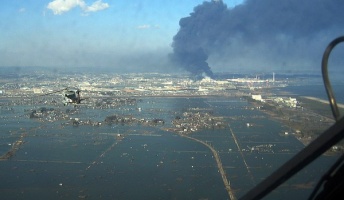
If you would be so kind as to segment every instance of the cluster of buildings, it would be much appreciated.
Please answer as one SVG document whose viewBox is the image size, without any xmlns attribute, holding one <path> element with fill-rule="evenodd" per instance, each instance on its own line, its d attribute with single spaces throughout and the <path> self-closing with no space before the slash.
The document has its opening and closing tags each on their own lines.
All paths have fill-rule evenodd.
<svg viewBox="0 0 344 200">
<path fill-rule="evenodd" d="M 206 95 L 224 95 L 233 94 L 237 89 L 234 83 L 227 79 L 219 80 L 214 80 L 207 77 L 201 80 L 192 80 L 189 76 L 183 75 L 157 74 L 159 73 L 136 74 L 123 74 L 119 75 L 113 74 L 84 74 L 80 75 L 70 74 L 32 74 L 17 78 L 16 81 L 10 80 L 5 84 L 0 85 L 0 95 L 7 97 L 21 97 L 26 96 L 50 94 L 56 91 L 60 91 L 65 88 L 72 89 L 80 89 L 84 95 L 92 96 L 114 96 L 162 96 L 166 95 L 173 96 Z"/>
<path fill-rule="evenodd" d="M 187 112 L 184 112 L 182 117 L 178 117 L 172 121 L 175 128 L 174 132 L 183 133 L 189 133 L 204 129 L 224 128 L 226 126 L 222 118 L 212 116 L 210 113 L 206 112 L 192 111 L 191 110 Z"/>
<path fill-rule="evenodd" d="M 208 77 L 198 80 L 193 80 L 189 75 L 177 74 L 179 75 L 155 73 L 108 74 L 96 74 L 88 73 L 70 74 L 64 73 L 64 74 L 41 72 L 17 76 L 14 81 L 10 76 L 8 81 L 3 81 L 4 84 L 0 84 L 0 97 L 20 97 L 22 101 L 24 98 L 29 99 L 36 97 L 51 95 L 62 95 L 62 90 L 66 88 L 71 90 L 78 89 L 81 91 L 81 98 L 88 98 L 92 100 L 96 97 L 123 97 L 168 96 L 236 96 L 241 97 L 246 96 L 250 96 L 253 90 L 259 90 L 262 88 L 279 87 L 286 83 L 275 81 L 274 73 L 272 79 L 248 78 L 231 78 L 225 77 L 215 80 Z M 298 107 L 298 102 L 293 98 L 276 97 L 274 98 L 263 98 L 259 95 L 252 95 L 252 98 L 259 101 L 271 101 L 291 107 Z M 105 102 L 94 102 L 95 104 L 103 106 L 106 108 L 110 105 Z"/>
<path fill-rule="evenodd" d="M 254 100 L 259 101 L 264 103 L 267 102 L 273 102 L 281 106 L 289 107 L 291 108 L 295 108 L 300 107 L 300 105 L 296 98 L 288 97 L 271 97 L 263 98 L 262 95 L 253 95 L 250 97 Z"/>
</svg>

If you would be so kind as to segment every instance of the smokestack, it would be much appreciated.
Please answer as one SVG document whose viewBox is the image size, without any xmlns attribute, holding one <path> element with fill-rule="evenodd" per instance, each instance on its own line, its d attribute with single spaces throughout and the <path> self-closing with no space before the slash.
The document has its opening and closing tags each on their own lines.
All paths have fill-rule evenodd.
<svg viewBox="0 0 344 200">
<path fill-rule="evenodd" d="M 273 71 L 273 77 L 272 82 L 275 82 L 275 73 Z"/>
</svg>

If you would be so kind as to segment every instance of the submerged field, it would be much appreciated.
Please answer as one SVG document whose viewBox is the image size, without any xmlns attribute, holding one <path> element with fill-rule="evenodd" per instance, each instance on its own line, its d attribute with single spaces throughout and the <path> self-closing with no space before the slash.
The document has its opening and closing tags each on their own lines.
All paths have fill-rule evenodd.
<svg viewBox="0 0 344 200">
<path fill-rule="evenodd" d="M 227 179 L 234 194 L 234 198 L 238 198 L 303 148 L 303 144 L 293 136 L 282 136 L 289 128 L 272 119 L 243 99 L 213 98 L 144 98 L 136 104 L 108 109 L 95 109 L 80 107 L 74 112 L 69 111 L 69 118 L 49 121 L 30 118 L 23 112 L 28 106 L 14 106 L 12 111 L 2 113 L 0 154 L 4 155 L 13 149 L 18 140 L 22 141 L 11 157 L 0 160 L 1 177 L 0 190 L 4 199 L 16 199 L 20 198 L 31 199 L 43 198 L 56 199 L 64 198 L 147 199 L 228 199 L 229 196 L 219 170 L 218 164 L 211 149 L 197 140 L 211 146 L 217 152 Z M 282 185 L 270 198 L 279 198 L 285 194 L 299 198 L 307 197 L 318 180 L 318 174 L 324 172 L 337 156 L 325 156 L 310 168 L 305 170 L 297 177 Z M 224 124 L 221 128 L 201 126 L 202 128 L 196 131 L 176 132 L 175 126 L 172 122 L 178 117 L 183 118 L 183 113 L 211 113 L 205 117 L 221 119 Z M 136 123 L 109 123 L 104 121 L 108 115 L 127 116 L 148 120 L 163 119 L 164 124 Z M 70 118 L 83 122 L 87 121 L 100 122 L 97 126 L 91 123 L 81 123 L 77 125 L 70 123 Z M 64 112 L 72 107 L 56 107 Z M 196 140 L 179 136 L 183 134 Z M 192 123 L 193 117 L 184 123 Z"/>
</svg>

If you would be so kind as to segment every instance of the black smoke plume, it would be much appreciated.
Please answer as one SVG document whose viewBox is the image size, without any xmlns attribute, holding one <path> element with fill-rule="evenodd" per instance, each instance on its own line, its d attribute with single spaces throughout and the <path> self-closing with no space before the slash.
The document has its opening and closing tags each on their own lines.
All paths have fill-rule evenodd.
<svg viewBox="0 0 344 200">
<path fill-rule="evenodd" d="M 179 23 L 180 29 L 178 33 L 174 36 L 172 45 L 173 49 L 173 53 L 170 57 L 173 62 L 182 67 L 196 76 L 200 76 L 204 73 L 209 77 L 213 78 L 213 73 L 210 68 L 207 62 L 208 57 L 208 53 L 207 42 L 216 36 L 209 32 L 208 28 L 217 23 L 216 21 L 220 19 L 219 10 L 224 12 L 228 9 L 222 2 L 218 3 L 210 2 L 204 2 L 203 4 L 194 8 L 194 12 L 188 17 L 182 18 Z"/>
<path fill-rule="evenodd" d="M 222 0 L 204 2 L 200 5 L 196 6 L 190 16 L 181 19 L 179 23 L 180 27 L 178 33 L 174 36 L 172 45 L 173 53 L 169 56 L 174 63 L 195 75 L 200 75 L 204 73 L 209 76 L 214 77 L 212 71 L 208 64 L 210 62 L 221 70 L 220 66 L 228 66 L 232 67 L 249 66 L 255 67 L 270 66 L 279 66 L 280 68 L 300 66 L 306 66 L 319 65 L 322 53 L 327 44 L 336 37 L 344 34 L 344 1 L 338 0 L 284 0 L 280 1 L 274 0 L 246 0 L 244 3 L 233 8 L 228 8 Z"/>
</svg>

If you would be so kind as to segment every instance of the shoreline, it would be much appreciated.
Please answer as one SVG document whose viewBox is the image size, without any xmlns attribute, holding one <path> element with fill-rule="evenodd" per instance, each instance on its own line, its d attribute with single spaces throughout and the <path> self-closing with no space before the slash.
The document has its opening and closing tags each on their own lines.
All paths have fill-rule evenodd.
<svg viewBox="0 0 344 200">
<path fill-rule="evenodd" d="M 263 103 L 253 101 L 252 104 L 256 106 L 267 106 L 267 109 L 260 110 L 268 115 L 270 119 L 275 120 L 292 129 L 294 134 L 291 134 L 306 147 L 311 142 L 320 135 L 335 123 L 334 119 L 323 114 L 316 112 L 312 109 L 305 109 L 307 110 L 299 109 L 292 109 L 285 107 L 279 107 L 272 103 Z M 327 101 L 319 98 L 308 96 L 299 96 L 299 98 L 307 99 L 314 102 L 329 105 Z M 340 104 L 340 108 L 344 108 L 344 104 Z M 331 150 L 325 153 L 328 155 Z M 298 117 L 294 119 L 293 115 Z"/>
<path fill-rule="evenodd" d="M 308 96 L 300 96 L 300 97 L 311 100 L 326 104 L 330 105 L 328 104 L 330 104 L 328 100 L 321 99 L 316 97 Z M 338 103 L 337 104 L 338 108 L 344 108 L 344 104 Z"/>
</svg>

